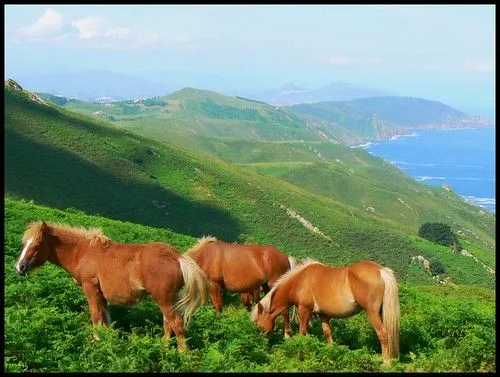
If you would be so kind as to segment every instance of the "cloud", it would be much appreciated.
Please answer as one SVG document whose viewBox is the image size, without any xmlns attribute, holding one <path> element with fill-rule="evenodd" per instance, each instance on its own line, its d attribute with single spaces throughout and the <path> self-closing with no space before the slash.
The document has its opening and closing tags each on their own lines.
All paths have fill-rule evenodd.
<svg viewBox="0 0 500 377">
<path fill-rule="evenodd" d="M 41 17 L 32 24 L 18 30 L 17 35 L 18 39 L 37 42 L 58 41 L 63 40 L 75 33 L 75 30 L 70 23 L 64 22 L 62 14 L 48 8 Z"/>
<path fill-rule="evenodd" d="M 377 57 L 361 58 L 348 57 L 343 55 L 334 55 L 326 58 L 327 63 L 334 66 L 343 67 L 351 66 L 356 65 L 373 65 L 381 63 L 381 59 Z"/>
<path fill-rule="evenodd" d="M 70 42 L 77 46 L 88 48 L 106 48 L 134 50 L 171 47 L 193 52 L 200 50 L 200 45 L 193 40 L 181 35 L 174 35 L 167 37 L 161 36 L 154 32 L 143 30 L 139 33 L 135 33 L 128 28 L 120 26 L 116 27 L 111 26 L 105 18 L 97 16 L 93 16 L 67 21 L 62 14 L 51 9 L 46 9 L 42 15 L 33 24 L 17 29 L 8 29 L 8 39 L 14 42 L 50 43 Z"/>
<path fill-rule="evenodd" d="M 485 60 L 481 61 L 475 60 L 468 60 L 464 62 L 463 63 L 462 68 L 467 71 L 482 72 L 490 73 L 494 72 L 495 64 L 494 60 Z"/>
<path fill-rule="evenodd" d="M 440 63 L 436 62 L 432 63 L 413 63 L 406 65 L 409 69 L 421 71 L 441 73 L 449 73 L 447 74 L 456 73 L 495 73 L 495 60 L 477 60 L 469 59 L 461 61 L 449 63 Z"/>
<path fill-rule="evenodd" d="M 106 27 L 106 23 L 104 18 L 98 17 L 88 17 L 79 20 L 73 21 L 71 24 L 78 30 L 78 34 L 77 38 L 80 40 L 86 40 L 96 38 L 109 38 L 113 39 L 116 38 L 120 39 L 124 39 L 130 34 L 130 30 L 121 27 L 115 28 L 110 29 Z"/>
</svg>

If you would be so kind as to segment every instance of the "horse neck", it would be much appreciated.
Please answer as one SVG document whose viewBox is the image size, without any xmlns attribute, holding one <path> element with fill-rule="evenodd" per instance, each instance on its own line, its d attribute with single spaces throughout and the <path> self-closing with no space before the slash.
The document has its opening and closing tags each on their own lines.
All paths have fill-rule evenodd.
<svg viewBox="0 0 500 377">
<path fill-rule="evenodd" d="M 61 267 L 73 275 L 76 268 L 77 260 L 77 252 L 79 248 L 78 246 L 83 242 L 83 240 L 73 235 L 60 231 L 54 230 L 52 240 L 48 240 L 50 253 L 49 253 L 48 260 L 52 263 Z"/>
<path fill-rule="evenodd" d="M 284 282 L 275 288 L 274 294 L 273 294 L 269 309 L 269 314 L 273 319 L 280 315 L 284 311 L 288 308 L 291 304 L 288 299 L 288 295 L 290 287 L 290 284 L 286 284 L 289 282 Z"/>
</svg>

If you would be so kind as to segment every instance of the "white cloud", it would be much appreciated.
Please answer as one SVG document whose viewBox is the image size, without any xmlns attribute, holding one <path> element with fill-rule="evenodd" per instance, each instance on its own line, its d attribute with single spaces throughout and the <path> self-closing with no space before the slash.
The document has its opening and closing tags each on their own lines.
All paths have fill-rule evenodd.
<svg viewBox="0 0 500 377">
<path fill-rule="evenodd" d="M 18 38 L 30 41 L 58 41 L 64 39 L 75 32 L 71 24 L 64 22 L 63 15 L 51 9 L 47 9 L 42 16 L 31 25 L 21 28 L 17 33 Z"/>
<path fill-rule="evenodd" d="M 421 64 L 415 63 L 408 64 L 407 66 L 409 69 L 422 71 L 442 73 L 465 73 L 463 72 L 472 73 L 494 73 L 495 69 L 495 60 L 470 60 L 466 60 L 454 62 L 445 62 L 441 63 L 435 62 L 434 63 L 422 62 Z"/>
<path fill-rule="evenodd" d="M 378 64 L 382 61 L 378 57 L 360 58 L 350 57 L 342 55 L 334 55 L 326 58 L 327 63 L 331 65 L 341 67 L 346 66 L 350 66 L 363 64 L 367 64 L 371 65 Z"/>
<path fill-rule="evenodd" d="M 104 17 L 92 16 L 69 21 L 64 19 L 63 15 L 51 9 L 46 9 L 42 16 L 32 24 L 18 29 L 10 30 L 8 34 L 9 40 L 18 43 L 22 42 L 53 43 L 64 41 L 73 43 L 79 46 L 89 48 L 137 49 L 162 48 L 170 46 L 187 51 L 199 51 L 200 45 L 182 35 L 173 35 L 165 37 L 151 31 L 143 30 L 138 34 L 123 26 L 113 27 Z"/>
<path fill-rule="evenodd" d="M 488 61 L 482 60 L 484 61 L 472 60 L 468 60 L 463 63 L 463 69 L 468 70 L 466 71 L 485 72 L 490 73 L 494 72 L 495 66 L 495 62 L 492 60 Z"/>
<path fill-rule="evenodd" d="M 111 29 L 107 28 L 105 19 L 98 17 L 92 17 L 94 16 L 77 20 L 72 22 L 72 24 L 78 31 L 78 40 L 86 40 L 96 38 L 112 38 L 110 39 L 119 38 L 124 38 L 130 34 L 130 30 L 120 27 Z"/>
</svg>

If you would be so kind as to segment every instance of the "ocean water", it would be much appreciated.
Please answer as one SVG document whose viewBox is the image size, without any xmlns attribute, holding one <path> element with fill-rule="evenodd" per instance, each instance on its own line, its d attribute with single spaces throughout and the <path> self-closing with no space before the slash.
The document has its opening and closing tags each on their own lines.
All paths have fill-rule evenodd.
<svg viewBox="0 0 500 377">
<path fill-rule="evenodd" d="M 418 131 L 408 136 L 396 136 L 386 141 L 365 144 L 361 146 L 370 153 L 384 158 L 418 181 L 437 186 L 448 184 L 453 191 L 468 201 L 488 211 L 495 213 L 495 127 L 488 127 L 484 128 L 468 128 L 449 130 L 428 130 Z"/>
</svg>

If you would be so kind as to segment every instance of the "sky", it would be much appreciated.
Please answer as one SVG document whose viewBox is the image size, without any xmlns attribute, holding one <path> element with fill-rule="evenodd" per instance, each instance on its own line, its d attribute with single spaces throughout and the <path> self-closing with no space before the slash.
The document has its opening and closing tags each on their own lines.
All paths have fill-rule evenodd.
<svg viewBox="0 0 500 377">
<path fill-rule="evenodd" d="M 318 5 L 314 6 L 296 5 L 206 5 L 173 6 L 165 5 L 105 5 L 5 5 L 5 76 L 11 78 L 52 73 L 104 70 L 165 82 L 174 74 L 211 75 L 220 81 L 220 87 L 254 90 L 269 89 L 292 83 L 309 88 L 320 87 L 334 81 L 342 81 L 394 92 L 399 95 L 420 97 L 443 102 L 460 110 L 492 113 L 495 103 L 495 5 L 378 5 Z"/>
</svg>

